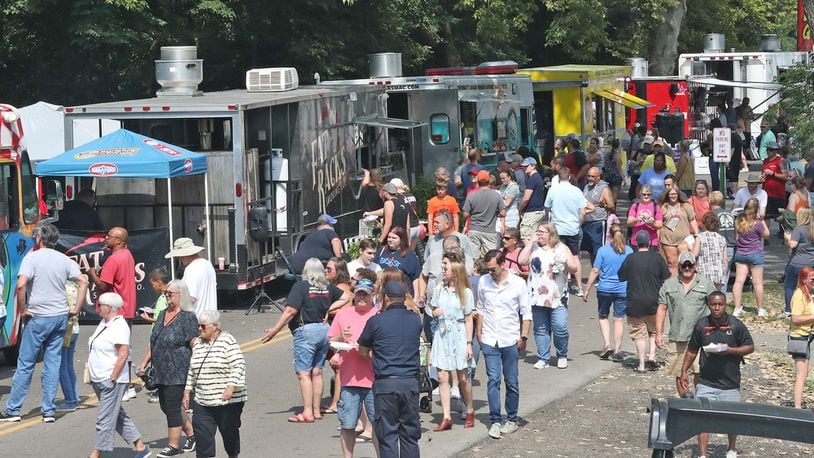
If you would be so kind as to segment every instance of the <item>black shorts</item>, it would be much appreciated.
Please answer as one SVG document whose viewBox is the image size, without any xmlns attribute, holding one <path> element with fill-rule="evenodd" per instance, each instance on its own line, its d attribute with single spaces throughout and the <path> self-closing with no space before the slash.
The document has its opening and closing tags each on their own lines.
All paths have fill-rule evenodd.
<svg viewBox="0 0 814 458">
<path fill-rule="evenodd" d="M 573 256 L 577 256 L 580 251 L 583 233 L 581 228 L 577 235 L 571 236 L 559 235 L 561 242 L 565 243 L 570 250 Z"/>
<path fill-rule="evenodd" d="M 182 426 L 182 419 L 181 415 L 182 407 L 182 401 L 185 385 L 157 385 L 157 391 L 161 410 L 166 416 L 168 428 L 178 427 Z"/>
<path fill-rule="evenodd" d="M 768 197 L 767 201 L 766 214 L 765 216 L 768 218 L 775 218 L 780 215 L 780 209 L 785 209 L 787 203 L 786 200 L 787 199 L 779 198 Z"/>
</svg>

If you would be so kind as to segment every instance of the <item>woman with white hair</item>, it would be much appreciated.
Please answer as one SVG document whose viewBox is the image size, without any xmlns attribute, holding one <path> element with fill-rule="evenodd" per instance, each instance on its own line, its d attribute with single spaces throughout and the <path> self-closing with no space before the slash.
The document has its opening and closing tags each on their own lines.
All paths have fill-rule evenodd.
<svg viewBox="0 0 814 458">
<path fill-rule="evenodd" d="M 156 456 L 160 458 L 177 456 L 196 449 L 196 440 L 189 417 L 182 409 L 182 400 L 187 379 L 192 351 L 199 334 L 198 320 L 193 310 L 191 297 L 186 283 L 181 280 L 174 280 L 168 284 L 165 294 L 167 301 L 167 307 L 158 317 L 150 337 L 150 346 L 136 373 L 142 375 L 147 364 L 151 362 L 155 370 L 157 391 L 160 406 L 166 417 L 168 428 L 168 445 Z M 180 440 L 182 428 L 187 437 L 182 446 Z"/>
<path fill-rule="evenodd" d="M 334 305 L 338 308 L 350 302 L 352 297 L 328 282 L 321 261 L 316 258 L 310 258 L 305 263 L 301 280 L 294 284 L 287 298 L 287 305 L 274 327 L 266 329 L 261 341 L 265 343 L 272 340 L 287 324 L 293 336 L 294 367 L 298 378 L 303 404 L 303 411 L 289 418 L 288 421 L 294 423 L 313 423 L 316 418 L 322 418 L 319 409 L 323 391 L 322 369 L 325 363 L 329 345 L 327 335 L 329 327 L 325 319 L 327 312 Z"/>
<path fill-rule="evenodd" d="M 228 457 L 237 458 L 240 451 L 240 419 L 247 396 L 245 376 L 245 361 L 238 342 L 232 335 L 221 329 L 219 311 L 208 310 L 201 313 L 199 320 L 200 335 L 193 348 L 182 404 L 185 409 L 193 408 L 192 424 L 196 433 L 197 457 L 216 457 L 215 433 L 219 429 Z M 191 392 L 195 395 L 190 403 Z"/>
<path fill-rule="evenodd" d="M 97 312 L 102 319 L 89 340 L 89 353 L 87 367 L 93 389 L 99 401 L 96 425 L 96 436 L 94 450 L 88 455 L 92 458 L 99 457 L 103 451 L 112 451 L 114 447 L 115 433 L 119 432 L 123 439 L 134 446 L 136 458 L 149 457 L 151 453 L 142 440 L 142 436 L 129 416 L 122 406 L 122 398 L 129 384 L 129 373 L 125 368 L 129 362 L 130 329 L 120 312 L 124 302 L 119 294 L 112 292 L 101 294 L 98 300 Z"/>
</svg>

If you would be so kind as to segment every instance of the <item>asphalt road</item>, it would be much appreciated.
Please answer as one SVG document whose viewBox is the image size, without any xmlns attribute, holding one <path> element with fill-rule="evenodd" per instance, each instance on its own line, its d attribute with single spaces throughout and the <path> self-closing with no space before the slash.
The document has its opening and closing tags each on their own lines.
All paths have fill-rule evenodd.
<svg viewBox="0 0 814 458">
<path fill-rule="evenodd" d="M 280 314 L 276 310 L 244 316 L 245 309 L 227 310 L 222 313 L 222 326 L 240 341 L 247 361 L 249 397 L 242 419 L 242 457 L 262 457 L 282 453 L 288 456 L 341 456 L 336 415 L 327 415 L 324 420 L 311 424 L 293 424 L 285 420 L 300 408 L 300 397 L 292 367 L 291 336 L 286 331 L 269 344 L 260 344 L 258 339 L 264 329 L 274 323 Z M 71 457 L 86 456 L 94 444 L 96 400 L 90 387 L 81 383 L 81 368 L 87 358 L 87 340 L 95 327 L 83 324 L 77 349 L 76 364 L 83 403 L 82 409 L 72 413 L 58 414 L 56 423 L 46 425 L 40 421 L 39 405 L 41 397 L 40 381 L 41 365 L 35 371 L 30 392 L 22 411 L 25 416 L 22 422 L 0 424 L 0 449 L 5 456 L 37 457 L 58 455 Z M 536 360 L 533 342 L 529 346 L 529 354 L 520 368 L 521 399 L 520 404 L 521 415 L 527 415 L 544 405 L 562 397 L 613 367 L 613 363 L 599 362 L 595 356 L 600 343 L 595 316 L 596 305 L 593 299 L 587 304 L 578 298 L 571 307 L 571 345 L 568 370 L 552 368 L 539 371 L 531 367 Z M 462 450 L 486 437 L 488 424 L 485 388 L 485 371 L 481 360 L 475 386 L 476 428 L 463 430 L 461 421 L 457 421 L 452 431 L 440 433 L 430 431 L 440 419 L 440 406 L 437 400 L 432 414 L 422 414 L 424 433 L 421 440 L 422 453 L 426 456 L 448 456 Z M 156 452 L 166 445 L 166 423 L 158 404 L 147 404 L 147 396 L 141 391 L 138 396 L 124 405 L 143 435 L 145 442 Z M 136 325 L 132 337 L 133 359 L 138 362 L 146 350 L 149 325 Z M 10 389 L 14 368 L 7 365 L 0 368 L 0 394 L 4 403 Z M 129 449 L 119 437 L 116 450 L 108 456 L 131 456 Z M 356 456 L 375 456 L 372 444 L 359 444 Z M 62 393 L 58 391 L 57 400 L 62 399 Z"/>
</svg>

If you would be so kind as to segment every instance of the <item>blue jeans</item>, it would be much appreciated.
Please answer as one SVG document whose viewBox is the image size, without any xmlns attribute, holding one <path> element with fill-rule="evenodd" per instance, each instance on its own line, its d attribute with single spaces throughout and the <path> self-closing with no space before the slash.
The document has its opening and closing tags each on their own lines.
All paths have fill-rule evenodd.
<svg viewBox="0 0 814 458">
<path fill-rule="evenodd" d="M 728 288 L 728 284 L 734 261 L 734 246 L 727 246 L 727 257 L 728 261 L 725 267 L 725 271 L 724 280 L 723 284 L 720 291 L 726 293 Z"/>
<path fill-rule="evenodd" d="M 69 347 L 62 347 L 61 352 L 61 360 L 59 376 L 59 381 L 64 397 L 65 403 L 76 406 L 79 404 L 79 395 L 77 387 L 76 375 L 74 367 L 74 359 L 76 344 L 79 334 L 72 334 Z"/>
<path fill-rule="evenodd" d="M 481 343 L 481 350 L 485 363 L 488 378 L 487 393 L 490 423 L 502 423 L 502 417 L 500 399 L 501 372 L 506 385 L 505 407 L 508 421 L 516 422 L 519 403 L 518 361 L 519 353 L 516 345 L 512 345 L 502 348 Z"/>
<path fill-rule="evenodd" d="M 49 317 L 39 317 L 35 316 L 29 319 L 22 333 L 16 372 L 13 377 L 11 392 L 6 403 L 6 412 L 11 415 L 19 415 L 22 405 L 29 390 L 34 369 L 40 349 L 44 347 L 44 365 L 41 376 L 42 393 L 41 413 L 45 416 L 53 416 L 55 412 L 54 400 L 59 382 L 59 371 L 62 343 L 66 328 L 68 315 Z"/>
<path fill-rule="evenodd" d="M 788 264 L 785 270 L 784 288 L 785 292 L 785 310 L 787 313 L 791 313 L 791 299 L 797 286 L 799 273 L 802 269 L 802 267 L 795 266 L 791 264 Z"/>
<path fill-rule="evenodd" d="M 568 351 L 569 330 L 568 329 L 568 307 L 562 306 L 555 308 L 533 306 L 532 309 L 534 338 L 537 348 L 537 355 L 539 359 L 546 362 L 550 362 L 551 352 L 551 336 L 553 336 L 554 345 L 557 351 L 557 356 L 561 358 L 566 358 Z M 563 298 L 563 302 L 567 304 L 567 298 Z"/>
</svg>

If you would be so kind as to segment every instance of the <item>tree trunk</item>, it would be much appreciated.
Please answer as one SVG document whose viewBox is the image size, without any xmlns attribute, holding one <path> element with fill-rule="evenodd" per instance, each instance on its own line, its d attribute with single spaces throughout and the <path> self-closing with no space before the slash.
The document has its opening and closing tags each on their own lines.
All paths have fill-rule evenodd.
<svg viewBox="0 0 814 458">
<path fill-rule="evenodd" d="M 807 22 L 810 30 L 814 30 L 814 1 L 810 0 L 802 0 L 802 2 Z"/>
<path fill-rule="evenodd" d="M 677 41 L 681 27 L 687 8 L 687 0 L 676 0 L 675 4 L 669 7 L 665 10 L 664 19 L 662 23 L 656 26 L 651 35 L 652 40 L 650 49 L 649 60 L 650 65 L 649 71 L 651 75 L 670 75 L 674 74 L 677 60 Z"/>
</svg>

